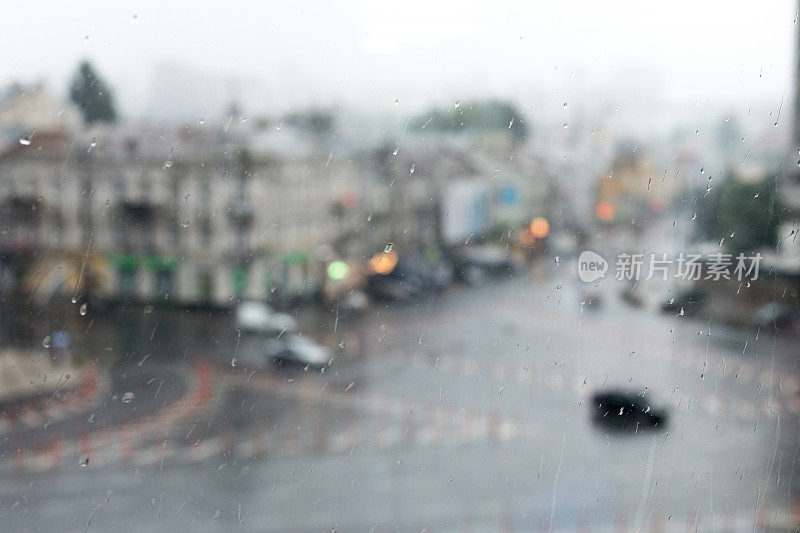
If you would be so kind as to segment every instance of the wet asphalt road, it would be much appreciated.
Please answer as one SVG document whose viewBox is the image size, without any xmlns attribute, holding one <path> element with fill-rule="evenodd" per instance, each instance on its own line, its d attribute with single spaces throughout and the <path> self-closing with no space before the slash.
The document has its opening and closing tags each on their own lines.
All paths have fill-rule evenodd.
<svg viewBox="0 0 800 533">
<path fill-rule="evenodd" d="M 7 428 L 0 466 L 0 517 L 8 531 L 132 530 L 263 531 L 490 531 L 501 530 L 622 531 L 787 529 L 800 500 L 800 484 L 797 480 L 799 392 L 797 341 L 771 331 L 732 330 L 707 317 L 692 318 L 634 308 L 621 301 L 612 282 L 602 286 L 602 306 L 581 306 L 581 285 L 567 268 L 542 270 L 478 288 L 455 287 L 439 298 L 413 304 L 375 307 L 362 319 L 339 316 L 335 311 L 299 314 L 306 333 L 330 345 L 339 355 L 323 374 L 301 368 L 273 369 L 260 358 L 261 339 L 236 335 L 229 315 L 138 309 L 123 320 L 97 316 L 77 344 L 114 355 L 107 397 L 130 390 L 137 396 L 129 405 L 112 399 L 85 406 L 85 411 L 105 421 L 107 446 L 75 438 L 75 427 L 24 428 L 24 444 L 47 432 L 49 439 L 64 434 L 66 444 L 56 467 L 35 469 L 36 460 L 14 451 L 8 435 L 22 428 Z M 593 391 L 622 386 L 669 410 L 669 425 L 654 430 L 618 432 L 591 424 L 587 400 Z M 79 464 L 83 449 L 92 460 L 85 468 Z M 122 424 L 135 429 L 116 432 Z"/>
</svg>

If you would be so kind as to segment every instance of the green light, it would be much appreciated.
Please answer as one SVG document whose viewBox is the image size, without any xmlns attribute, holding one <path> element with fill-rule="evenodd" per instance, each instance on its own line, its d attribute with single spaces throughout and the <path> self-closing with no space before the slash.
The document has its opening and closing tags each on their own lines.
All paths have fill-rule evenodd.
<svg viewBox="0 0 800 533">
<path fill-rule="evenodd" d="M 334 280 L 340 280 L 346 277 L 348 273 L 348 268 L 347 264 L 343 261 L 338 260 L 330 263 L 327 268 L 327 273 L 330 278 Z"/>
</svg>

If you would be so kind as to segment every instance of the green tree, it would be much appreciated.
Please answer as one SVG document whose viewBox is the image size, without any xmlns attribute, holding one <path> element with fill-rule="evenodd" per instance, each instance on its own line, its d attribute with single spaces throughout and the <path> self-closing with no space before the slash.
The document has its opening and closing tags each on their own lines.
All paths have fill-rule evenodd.
<svg viewBox="0 0 800 533">
<path fill-rule="evenodd" d="M 115 122 L 117 117 L 112 94 L 110 90 L 96 72 L 89 61 L 83 61 L 78 67 L 70 86 L 70 100 L 76 104 L 83 114 L 85 123 L 89 124 L 95 122 Z"/>
<path fill-rule="evenodd" d="M 315 135 L 326 135 L 335 133 L 335 118 L 331 112 L 323 109 L 313 109 L 302 112 L 294 112 L 290 113 L 284 117 L 284 122 L 307 131 Z"/>
<path fill-rule="evenodd" d="M 776 180 L 773 176 L 756 183 L 744 182 L 729 178 L 721 184 L 716 192 L 700 198 L 698 202 L 698 221 L 702 226 L 702 232 L 706 238 L 718 241 L 723 240 L 723 245 L 729 253 L 752 252 L 765 248 L 778 246 L 778 231 L 786 211 L 782 204 L 779 191 L 776 185 Z"/>
<path fill-rule="evenodd" d="M 448 109 L 434 109 L 416 117 L 411 124 L 418 129 L 429 129 L 435 131 L 465 132 L 470 131 L 506 131 L 517 142 L 522 142 L 527 138 L 528 130 L 525 118 L 517 107 L 509 102 L 493 100 L 494 101 L 481 102 L 461 103 L 456 107 Z"/>
</svg>

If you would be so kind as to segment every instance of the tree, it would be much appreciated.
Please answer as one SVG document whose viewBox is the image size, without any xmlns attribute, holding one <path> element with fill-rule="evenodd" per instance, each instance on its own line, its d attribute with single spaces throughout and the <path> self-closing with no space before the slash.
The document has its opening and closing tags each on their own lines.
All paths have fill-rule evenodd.
<svg viewBox="0 0 800 533">
<path fill-rule="evenodd" d="M 95 122 L 107 122 L 112 123 L 116 121 L 117 116 L 111 91 L 97 74 L 89 61 L 83 61 L 78 67 L 70 86 L 70 100 L 76 104 L 83 114 L 85 123 L 89 124 Z"/>
<path fill-rule="evenodd" d="M 515 142 L 524 142 L 528 135 L 528 131 L 524 116 L 513 103 L 502 101 L 490 101 L 484 102 L 461 103 L 457 107 L 443 110 L 439 109 L 434 109 L 415 118 L 412 122 L 413 127 L 420 129 L 428 129 L 436 131 L 449 131 L 456 132 L 477 131 L 481 130 L 507 132 Z"/>
<path fill-rule="evenodd" d="M 785 213 L 776 184 L 775 178 L 767 178 L 757 183 L 743 182 L 730 178 L 721 184 L 717 192 L 699 199 L 698 204 L 698 220 L 706 237 L 718 242 L 723 241 L 724 248 L 731 253 L 755 252 L 760 249 L 778 246 L 778 230 Z"/>
<path fill-rule="evenodd" d="M 294 112 L 290 113 L 284 117 L 284 122 L 291 125 L 305 130 L 317 136 L 332 134 L 335 132 L 335 118 L 331 112 L 323 109 L 312 109 L 302 112 Z"/>
</svg>

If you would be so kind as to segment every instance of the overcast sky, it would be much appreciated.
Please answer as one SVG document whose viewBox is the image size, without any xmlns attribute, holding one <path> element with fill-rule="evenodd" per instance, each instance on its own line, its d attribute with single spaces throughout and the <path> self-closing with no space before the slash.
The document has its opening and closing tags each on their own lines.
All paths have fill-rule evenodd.
<svg viewBox="0 0 800 533">
<path fill-rule="evenodd" d="M 579 98 L 597 89 L 624 90 L 630 78 L 631 92 L 651 89 L 670 102 L 714 101 L 742 105 L 755 100 L 779 103 L 784 91 L 791 92 L 796 0 L 753 2 L 678 0 L 667 2 L 573 0 L 497 2 L 409 0 L 393 2 L 315 0 L 283 3 L 171 1 L 95 2 L 67 0 L 54 2 L 33 1 L 5 3 L 0 16 L 0 81 L 42 79 L 61 93 L 78 59 L 90 57 L 112 85 L 123 108 L 130 113 L 145 112 L 151 99 L 154 66 L 170 63 L 185 65 L 198 71 L 259 81 L 264 86 L 265 109 L 342 101 L 376 109 L 419 106 L 484 95 L 510 96 L 516 99 L 568 95 Z"/>
</svg>

